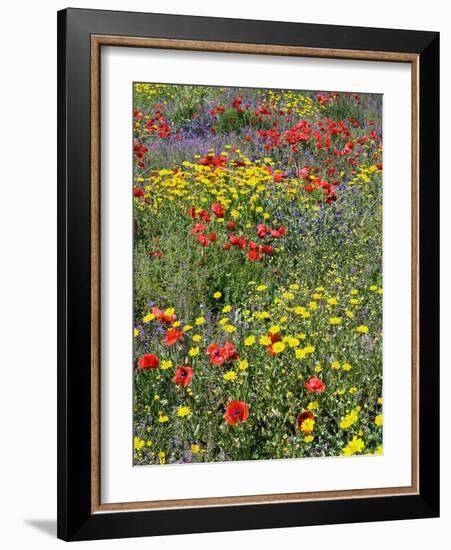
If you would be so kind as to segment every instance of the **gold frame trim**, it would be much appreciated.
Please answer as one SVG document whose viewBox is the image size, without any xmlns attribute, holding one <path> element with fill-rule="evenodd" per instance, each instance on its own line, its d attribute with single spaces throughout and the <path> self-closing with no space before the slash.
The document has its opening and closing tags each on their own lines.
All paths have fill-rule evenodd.
<svg viewBox="0 0 451 550">
<path fill-rule="evenodd" d="M 100 35 L 91 35 L 91 42 L 91 339 L 91 513 L 100 513 L 139 510 L 159 510 L 175 508 L 193 508 L 217 506 L 244 505 L 323 500 L 352 499 L 372 497 L 382 497 L 419 494 L 419 253 L 419 55 L 394 52 L 383 52 L 237 43 Z M 367 489 L 240 496 L 182 499 L 139 502 L 101 503 L 100 480 L 100 187 L 101 183 L 100 170 L 100 51 L 102 46 L 111 46 L 236 53 L 377 61 L 411 63 L 412 116 L 412 191 L 411 195 L 412 229 L 412 264 L 411 268 L 412 282 L 412 433 L 412 477 L 411 486 Z"/>
</svg>

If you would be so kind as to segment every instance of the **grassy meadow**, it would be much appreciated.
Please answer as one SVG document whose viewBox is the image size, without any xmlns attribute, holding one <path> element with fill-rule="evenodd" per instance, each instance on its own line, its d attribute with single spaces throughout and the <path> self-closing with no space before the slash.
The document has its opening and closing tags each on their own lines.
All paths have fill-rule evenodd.
<svg viewBox="0 0 451 550">
<path fill-rule="evenodd" d="M 382 454 L 382 97 L 377 95 L 135 83 L 134 88 L 134 173 L 133 192 L 134 214 L 134 465 Z"/>
</svg>

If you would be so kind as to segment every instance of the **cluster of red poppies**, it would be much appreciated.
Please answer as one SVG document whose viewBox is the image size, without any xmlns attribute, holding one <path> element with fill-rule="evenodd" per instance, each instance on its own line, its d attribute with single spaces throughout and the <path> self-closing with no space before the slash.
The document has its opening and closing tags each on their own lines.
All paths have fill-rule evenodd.
<svg viewBox="0 0 451 550">
<path fill-rule="evenodd" d="M 243 97 L 242 95 L 238 95 L 232 102 L 232 106 L 238 113 L 243 112 L 244 108 L 242 105 Z"/>
<path fill-rule="evenodd" d="M 161 106 L 157 104 L 155 108 L 155 113 L 153 118 L 149 119 L 146 125 L 146 131 L 150 134 L 157 134 L 161 138 L 167 138 L 171 135 L 171 131 L 170 126 L 167 120 L 163 114 L 161 108 Z"/>
<path fill-rule="evenodd" d="M 188 216 L 195 220 L 200 218 L 205 223 L 195 223 L 190 232 L 191 234 L 196 236 L 198 242 L 201 246 L 206 247 L 217 241 L 217 234 L 214 232 L 205 233 L 208 229 L 208 224 L 211 220 L 211 214 L 206 210 L 197 211 L 194 207 L 190 207 L 187 211 Z M 213 203 L 211 206 L 211 213 L 219 218 L 223 218 L 225 215 L 224 207 L 218 203 Z"/>
<path fill-rule="evenodd" d="M 216 158 L 212 155 L 207 155 L 199 160 L 199 164 L 205 166 L 210 166 L 216 168 L 222 168 L 226 166 L 227 164 L 227 159 L 225 156 L 219 155 Z"/>
<path fill-rule="evenodd" d="M 233 246 L 243 250 L 248 247 L 247 256 L 248 260 L 253 262 L 258 261 L 262 259 L 262 253 L 268 255 L 272 254 L 274 248 L 270 245 L 266 245 L 260 246 L 256 242 L 251 240 L 248 242 L 243 238 L 237 236 L 233 234 L 229 234 L 229 242 L 224 244 L 224 249 L 228 250 Z"/>
<path fill-rule="evenodd" d="M 231 362 L 240 358 L 239 354 L 236 351 L 234 346 L 232 342 L 228 341 L 222 347 L 215 343 L 210 344 L 206 349 L 207 353 L 210 357 L 210 364 L 221 365 L 225 362 Z"/>
<path fill-rule="evenodd" d="M 267 105 L 259 104 L 253 111 L 250 103 L 243 105 L 243 96 L 239 95 L 233 99 L 231 106 L 237 113 L 241 113 L 246 112 L 249 123 L 252 126 L 262 123 L 265 116 L 277 114 L 269 109 Z M 220 113 L 225 113 L 225 107 L 218 105 L 209 111 L 214 118 Z M 247 141 L 251 140 L 250 135 L 246 136 Z M 277 126 L 277 122 L 275 120 L 272 125 Z M 283 111 L 278 114 L 284 115 Z"/>
<path fill-rule="evenodd" d="M 223 250 L 229 250 L 233 247 L 243 250 L 247 249 L 247 259 L 252 262 L 261 260 L 264 255 L 271 255 L 274 250 L 273 246 L 268 243 L 261 245 L 252 240 L 247 241 L 244 237 L 239 236 L 233 233 L 233 231 L 236 227 L 236 222 L 229 220 L 226 224 L 227 229 L 231 232 L 228 236 L 228 241 L 223 244 Z M 202 221 L 196 222 L 189 232 L 196 237 L 197 241 L 201 247 L 207 247 L 218 240 L 218 235 L 214 232 L 208 232 L 209 227 L 208 224 L 211 220 L 211 214 L 206 209 L 199 212 L 191 206 L 186 213 L 194 220 L 201 219 Z M 273 239 L 278 239 L 285 235 L 287 230 L 283 225 L 276 229 L 272 229 L 262 224 L 258 224 L 256 232 L 258 237 L 262 239 L 268 236 Z M 218 203 L 214 203 L 211 207 L 212 214 L 219 218 L 224 218 L 225 214 L 224 207 Z"/>
<path fill-rule="evenodd" d="M 260 239 L 262 239 L 269 235 L 273 238 L 278 239 L 285 235 L 287 231 L 286 227 L 280 225 L 278 229 L 271 229 L 263 224 L 258 224 L 257 227 L 257 234 Z"/>
<path fill-rule="evenodd" d="M 273 128 L 267 129 L 261 129 L 257 131 L 258 136 L 264 141 L 264 148 L 268 151 L 275 147 L 279 147 L 287 145 L 290 145 L 293 152 L 298 152 L 297 144 L 304 141 L 309 141 L 311 137 L 311 132 L 312 130 L 310 125 L 306 120 L 302 120 L 287 130 L 285 132 L 283 136 L 277 127 L 277 122 L 274 123 Z"/>
<path fill-rule="evenodd" d="M 289 145 L 295 145 L 302 141 L 309 141 L 311 132 L 311 127 L 309 123 L 305 120 L 301 120 L 291 128 L 285 132 L 285 139 Z"/>
<path fill-rule="evenodd" d="M 144 114 L 142 111 L 135 109 L 134 112 L 134 118 L 136 122 L 135 123 L 135 128 L 139 126 L 139 124 L 138 123 L 142 121 L 144 118 Z"/>
<path fill-rule="evenodd" d="M 207 354 L 210 355 L 210 363 L 214 365 L 221 365 L 227 362 L 233 361 L 239 358 L 232 342 L 228 341 L 222 347 L 215 343 L 210 344 L 207 349 Z M 223 419 L 230 425 L 235 425 L 239 422 L 245 422 L 249 416 L 249 407 L 245 401 L 232 400 L 227 405 Z M 178 365 L 172 380 L 175 384 L 183 388 L 189 387 L 194 374 L 194 369 L 187 365 Z M 159 367 L 160 360 L 155 354 L 149 353 L 142 356 L 138 361 L 138 369 L 142 370 L 155 369 Z M 319 379 L 315 377 L 311 377 L 303 384 L 307 391 L 311 393 L 321 393 L 325 391 L 326 385 Z M 314 420 L 314 415 L 309 411 L 301 411 L 297 418 L 297 426 L 299 430 L 306 431 L 311 431 L 308 429 L 303 429 L 303 425 L 306 420 Z M 273 334 L 274 342 L 278 340 L 274 337 L 278 336 Z"/>
<path fill-rule="evenodd" d="M 247 257 L 249 261 L 257 261 L 262 259 L 262 254 L 267 255 L 271 255 L 274 250 L 273 246 L 267 243 L 262 245 L 257 244 L 255 241 L 251 240 L 247 241 L 242 237 L 237 236 L 233 234 L 229 234 L 229 242 L 224 245 L 224 249 L 229 249 L 233 246 L 243 250 L 243 249 L 248 248 Z M 286 229 L 283 225 L 276 229 L 271 229 L 262 224 L 258 224 L 257 229 L 257 236 L 262 239 L 269 235 L 273 238 L 277 239 L 282 237 L 286 233 Z"/>
<path fill-rule="evenodd" d="M 330 183 L 320 178 L 316 178 L 309 183 L 303 186 L 303 189 L 308 192 L 311 193 L 317 190 L 322 190 L 324 194 L 326 204 L 330 204 L 337 200 L 337 194 L 334 186 Z"/>
<path fill-rule="evenodd" d="M 257 131 L 257 135 L 263 140 L 265 150 L 268 151 L 275 147 L 280 147 L 282 144 L 282 137 L 281 132 L 276 128 L 274 127 L 269 129 L 261 129 Z"/>
<path fill-rule="evenodd" d="M 136 141 L 135 140 L 133 150 L 134 148 L 134 154 L 137 161 L 137 165 L 141 168 L 143 169 L 145 167 L 144 160 L 145 156 L 149 150 L 147 146 L 138 141 Z"/>
<path fill-rule="evenodd" d="M 333 93 L 320 93 L 316 94 L 316 99 L 321 105 L 325 105 L 333 101 L 339 97 L 339 94 L 335 92 L 331 92 Z"/>
</svg>

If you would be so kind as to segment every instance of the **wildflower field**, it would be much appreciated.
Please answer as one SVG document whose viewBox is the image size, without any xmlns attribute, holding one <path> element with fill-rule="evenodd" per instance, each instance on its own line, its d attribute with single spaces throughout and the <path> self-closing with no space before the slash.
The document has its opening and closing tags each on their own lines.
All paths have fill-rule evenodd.
<svg viewBox="0 0 451 550">
<path fill-rule="evenodd" d="M 376 454 L 382 454 L 382 101 L 380 95 L 135 83 L 133 120 L 134 288 L 134 465 Z"/>
</svg>

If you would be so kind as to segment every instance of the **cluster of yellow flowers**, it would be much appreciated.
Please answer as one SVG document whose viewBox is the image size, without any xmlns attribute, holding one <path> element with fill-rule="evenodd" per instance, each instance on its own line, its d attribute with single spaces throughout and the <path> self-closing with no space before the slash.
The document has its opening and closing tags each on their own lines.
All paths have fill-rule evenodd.
<svg viewBox="0 0 451 550">
<path fill-rule="evenodd" d="M 270 219 L 271 213 L 264 210 L 260 203 L 266 201 L 279 202 L 285 199 L 292 200 L 296 198 L 306 209 L 315 207 L 316 200 L 302 189 L 304 184 L 298 178 L 290 178 L 276 183 L 270 169 L 275 162 L 269 157 L 252 161 L 237 149 L 230 153 L 231 146 L 225 146 L 226 151 L 217 152 L 220 156 L 228 159 L 226 164 L 219 169 L 198 163 L 200 156 L 195 154 L 193 162 L 184 161 L 180 170 L 163 169 L 153 172 L 147 177 L 135 177 L 135 184 L 144 186 L 145 196 L 153 209 L 159 209 L 163 204 L 174 203 L 183 208 L 191 206 L 201 209 L 216 201 L 229 211 L 230 217 L 237 220 L 243 212 L 261 214 L 262 219 L 266 221 Z M 139 200 L 135 206 L 138 210 L 149 208 L 146 202 Z M 209 156 L 215 156 L 215 150 L 209 149 Z"/>
<path fill-rule="evenodd" d="M 350 186 L 354 185 L 358 185 L 369 184 L 372 180 L 371 176 L 375 173 L 381 173 L 383 169 L 379 169 L 376 165 L 368 165 L 362 164 L 357 167 L 356 172 L 354 176 L 351 180 L 347 182 Z"/>
</svg>

